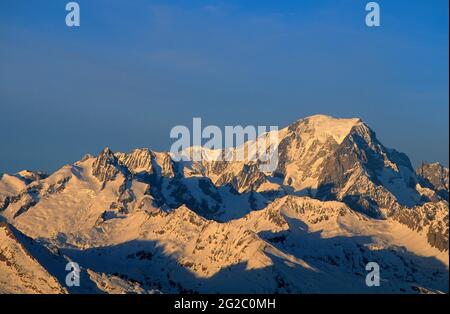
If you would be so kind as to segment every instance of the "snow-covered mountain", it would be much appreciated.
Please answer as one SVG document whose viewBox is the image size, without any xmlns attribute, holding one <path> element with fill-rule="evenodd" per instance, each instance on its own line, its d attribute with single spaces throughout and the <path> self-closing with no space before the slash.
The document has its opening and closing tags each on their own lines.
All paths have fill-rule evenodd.
<svg viewBox="0 0 450 314">
<path fill-rule="evenodd" d="M 0 238 L 0 266 L 12 273 L 0 279 L 0 291 L 13 292 L 130 293 L 229 292 L 297 293 L 302 292 L 448 292 L 448 178 L 442 181 L 442 168 L 429 167 L 426 171 L 415 171 L 406 155 L 385 147 L 378 140 L 374 132 L 360 119 L 336 119 L 322 114 L 300 120 L 278 131 L 278 167 L 273 172 L 262 172 L 255 161 L 215 161 L 210 157 L 215 154 L 235 154 L 247 144 L 217 152 L 194 146 L 184 154 L 197 150 L 206 157 L 197 162 L 179 161 L 171 153 L 140 149 L 127 153 L 113 152 L 107 147 L 96 156 L 87 155 L 74 164 L 65 166 L 49 176 L 28 171 L 12 175 L 4 174 L 0 179 L 0 216 L 5 220 Z M 75 261 L 82 267 L 81 287 L 65 287 L 65 263 Z M 377 262 L 381 269 L 381 286 L 368 288 L 365 283 L 367 262 Z M 32 282 L 14 280 L 22 273 L 32 273 L 26 279 Z M 40 281 L 46 281 L 48 286 L 38 287 Z"/>
</svg>

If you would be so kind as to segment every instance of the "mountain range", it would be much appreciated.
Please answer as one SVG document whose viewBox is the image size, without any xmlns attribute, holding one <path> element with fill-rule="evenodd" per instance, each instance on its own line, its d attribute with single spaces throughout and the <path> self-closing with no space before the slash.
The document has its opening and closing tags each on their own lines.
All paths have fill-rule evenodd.
<svg viewBox="0 0 450 314">
<path fill-rule="evenodd" d="M 0 175 L 0 292 L 9 293 L 448 293 L 449 170 L 438 163 L 424 163 L 417 169 L 413 168 L 407 155 L 386 147 L 378 140 L 375 133 L 360 119 L 339 119 L 324 115 L 315 115 L 298 121 L 278 131 L 278 166 L 271 172 L 262 172 L 257 161 L 218 161 L 209 157 L 218 153 L 202 147 L 191 147 L 182 154 L 190 154 L 195 150 L 205 157 L 198 161 L 179 161 L 171 152 L 157 152 L 146 148 L 136 149 L 129 153 L 115 152 L 106 147 L 97 155 L 89 155 L 50 174 L 25 170 L 15 174 Z M 76 262 L 81 266 L 80 286 L 66 287 L 67 262 Z M 366 286 L 366 265 L 371 262 L 380 264 L 380 286 Z M 240 147 L 226 149 L 226 153 L 234 153 L 249 146 L 245 143 Z"/>
</svg>

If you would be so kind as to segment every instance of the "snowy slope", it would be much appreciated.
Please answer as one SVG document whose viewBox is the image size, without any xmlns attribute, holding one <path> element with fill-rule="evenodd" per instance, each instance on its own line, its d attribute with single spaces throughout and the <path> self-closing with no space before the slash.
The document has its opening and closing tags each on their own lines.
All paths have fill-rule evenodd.
<svg viewBox="0 0 450 314">
<path fill-rule="evenodd" d="M 82 266 L 82 287 L 66 289 L 70 293 L 101 293 L 257 292 L 261 293 L 338 292 L 389 293 L 448 292 L 448 201 L 437 195 L 435 190 L 418 179 L 406 155 L 384 147 L 366 124 L 359 119 L 338 119 L 322 115 L 299 120 L 278 132 L 279 165 L 275 172 L 262 172 L 257 163 L 242 161 L 226 162 L 213 160 L 218 153 L 236 154 L 250 143 L 218 152 L 196 147 L 189 149 L 185 154 L 198 149 L 205 158 L 199 162 L 175 161 L 170 153 L 139 149 L 129 153 L 113 152 L 107 147 L 96 156 L 87 155 L 77 162 L 63 167 L 49 176 L 22 171 L 12 177 L 6 174 L 0 179 L 0 214 L 18 233 L 13 239 L 4 232 L 0 237 L 4 252 L 17 252 L 26 247 L 29 259 L 23 254 L 7 255 L 18 265 L 29 266 L 38 277 L 30 277 L 16 286 L 11 284 L 18 272 L 4 262 L 3 290 L 9 292 L 44 292 L 36 288 L 42 276 L 48 283 L 46 290 L 64 285 L 65 263 L 75 261 Z M 365 284 L 365 265 L 371 261 L 379 263 L 382 271 L 382 286 L 369 288 Z"/>
<path fill-rule="evenodd" d="M 57 280 L 47 272 L 45 268 L 33 257 L 15 237 L 6 223 L 0 221 L 0 293 L 47 293 L 65 293 L 65 289 L 61 287 Z"/>
</svg>

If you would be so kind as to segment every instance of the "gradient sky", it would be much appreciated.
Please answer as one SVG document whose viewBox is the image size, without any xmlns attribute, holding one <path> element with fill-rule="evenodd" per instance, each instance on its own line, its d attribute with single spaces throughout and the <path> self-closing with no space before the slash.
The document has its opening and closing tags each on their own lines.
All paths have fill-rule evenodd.
<svg viewBox="0 0 450 314">
<path fill-rule="evenodd" d="M 81 11 L 81 28 L 68 28 L 65 24 L 65 0 L 0 0 L 0 172 L 15 172 L 22 169 L 51 171 L 80 159 L 86 153 L 97 154 L 105 145 L 116 151 L 129 151 L 138 146 L 167 151 L 173 142 L 169 137 L 170 128 L 179 124 L 191 126 L 193 117 L 203 117 L 203 124 L 228 125 L 276 125 L 283 127 L 305 116 L 321 113 L 342 117 L 360 117 L 374 130 L 383 144 L 408 154 L 415 166 L 422 160 L 449 163 L 448 32 L 448 0 L 380 0 L 382 26 L 376 29 L 365 26 L 365 0 L 251 1 L 224 1 L 79 0 Z"/>
</svg>

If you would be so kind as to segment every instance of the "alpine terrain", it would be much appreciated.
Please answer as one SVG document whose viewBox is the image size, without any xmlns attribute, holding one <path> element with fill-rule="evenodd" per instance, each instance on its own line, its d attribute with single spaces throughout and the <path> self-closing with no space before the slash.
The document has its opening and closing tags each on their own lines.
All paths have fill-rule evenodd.
<svg viewBox="0 0 450 314">
<path fill-rule="evenodd" d="M 50 175 L 31 171 L 0 175 L 0 293 L 449 293 L 449 171 L 439 163 L 423 164 L 415 170 L 407 156 L 380 143 L 374 131 L 359 119 L 338 119 L 322 114 L 299 120 L 278 132 L 278 165 L 274 171 L 262 172 L 257 161 L 214 161 L 216 154 L 235 154 L 249 145 L 215 151 L 195 146 L 178 154 L 190 154 L 195 151 L 203 155 L 202 161 L 178 161 L 172 153 L 138 149 L 129 153 L 115 152 L 106 147 L 97 155 L 87 155 L 73 164 L 66 165 Z M 378 263 L 380 270 L 380 286 L 366 286 L 367 266 L 370 262 Z M 66 264 L 76 262 L 81 268 L 80 285 L 68 286 Z"/>
</svg>

